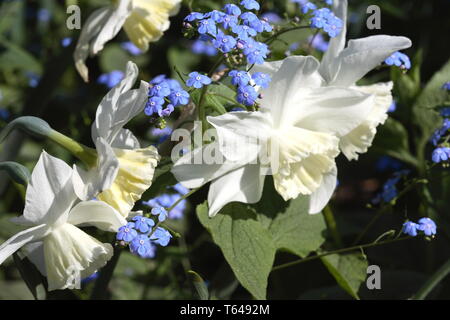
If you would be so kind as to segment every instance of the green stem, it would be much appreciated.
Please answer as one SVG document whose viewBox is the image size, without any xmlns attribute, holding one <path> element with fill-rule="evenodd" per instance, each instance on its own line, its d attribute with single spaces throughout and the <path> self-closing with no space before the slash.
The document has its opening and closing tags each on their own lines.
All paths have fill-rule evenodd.
<svg viewBox="0 0 450 320">
<path fill-rule="evenodd" d="M 361 240 L 379 219 L 383 215 L 391 208 L 394 206 L 391 203 L 381 208 L 371 220 L 367 226 L 364 229 L 358 236 L 352 244 L 353 245 L 355 245 L 361 241 Z M 419 180 L 415 180 L 408 185 L 405 189 L 400 192 L 396 198 L 396 200 L 400 198 L 413 189 L 416 185 L 420 184 L 424 184 L 428 183 L 428 181 L 423 179 Z"/>
<path fill-rule="evenodd" d="M 339 233 L 335 219 L 332 211 L 330 207 L 331 206 L 326 206 L 323 211 L 324 216 L 327 227 L 335 243 L 339 248 L 343 247 L 343 243 Z"/>
<path fill-rule="evenodd" d="M 411 299 L 414 300 L 424 300 L 427 296 L 434 288 L 435 286 L 447 276 L 450 271 L 450 258 L 446 263 L 439 268 L 426 282 L 419 290 Z"/>
<path fill-rule="evenodd" d="M 49 135 L 49 138 L 53 141 L 69 151 L 89 167 L 93 167 L 96 166 L 97 160 L 97 152 L 93 149 L 86 146 L 54 130 L 52 130 Z"/>
<path fill-rule="evenodd" d="M 296 265 L 309 261 L 315 260 L 328 255 L 343 253 L 366 248 L 374 247 L 386 244 L 388 244 L 404 240 L 410 239 L 413 237 L 405 237 L 401 238 L 397 238 L 375 243 L 372 243 L 345 248 L 327 252 L 305 258 L 291 262 L 279 265 L 272 268 L 272 271 L 278 270 Z"/>
</svg>

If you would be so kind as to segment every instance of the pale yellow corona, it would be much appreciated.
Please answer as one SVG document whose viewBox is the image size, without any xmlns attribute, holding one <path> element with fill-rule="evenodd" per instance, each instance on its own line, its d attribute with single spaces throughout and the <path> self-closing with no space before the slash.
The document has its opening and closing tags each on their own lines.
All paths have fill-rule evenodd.
<svg viewBox="0 0 450 320">
<path fill-rule="evenodd" d="M 144 149 L 127 150 L 117 149 L 113 150 L 119 162 L 119 169 L 116 177 L 110 188 L 100 193 L 97 198 L 107 203 L 119 211 L 122 215 L 126 217 L 133 207 L 136 201 L 140 200 L 142 195 L 151 185 L 155 169 L 157 165 L 159 158 L 156 148 L 152 146 Z"/>
</svg>

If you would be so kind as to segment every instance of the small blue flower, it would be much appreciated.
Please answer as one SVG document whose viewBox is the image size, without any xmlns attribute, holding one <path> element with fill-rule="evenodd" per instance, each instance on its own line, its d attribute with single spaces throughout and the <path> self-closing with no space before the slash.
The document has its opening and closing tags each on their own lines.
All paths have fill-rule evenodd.
<svg viewBox="0 0 450 320">
<path fill-rule="evenodd" d="M 213 44 L 216 48 L 221 50 L 223 53 L 227 53 L 233 50 L 233 49 L 236 45 L 236 41 L 232 36 L 226 35 L 225 35 L 220 29 L 217 34 L 216 39 L 213 40 Z"/>
<path fill-rule="evenodd" d="M 210 19 L 206 19 L 199 21 L 199 25 L 198 32 L 201 34 L 209 34 L 213 36 L 216 36 L 217 32 L 217 28 L 216 23 L 213 19 L 209 18 Z"/>
<path fill-rule="evenodd" d="M 167 217 L 167 212 L 165 208 L 161 207 L 155 207 L 151 210 L 151 214 L 153 215 L 157 215 L 158 217 L 158 221 L 161 222 L 165 221 Z"/>
<path fill-rule="evenodd" d="M 254 0 L 242 0 L 240 3 L 240 5 L 245 7 L 248 10 L 259 10 L 260 8 L 260 6 L 258 2 Z"/>
<path fill-rule="evenodd" d="M 61 40 L 61 45 L 62 47 L 66 47 L 70 46 L 70 45 L 72 42 L 72 38 L 70 37 L 66 37 Z"/>
<path fill-rule="evenodd" d="M 245 25 L 236 25 L 232 27 L 232 32 L 238 35 L 239 38 L 243 40 L 247 40 L 250 37 L 256 36 L 258 32 L 249 26 Z"/>
<path fill-rule="evenodd" d="M 438 163 L 448 161 L 450 157 L 450 148 L 446 147 L 439 147 L 435 149 L 432 154 L 432 160 L 434 163 Z"/>
<path fill-rule="evenodd" d="M 152 86 L 149 90 L 149 96 L 154 97 L 152 96 L 162 97 L 166 97 L 170 95 L 171 91 L 169 85 L 166 81 L 163 81 L 159 83 Z"/>
<path fill-rule="evenodd" d="M 210 18 L 217 23 L 221 23 L 222 21 L 222 20 L 226 14 L 223 12 L 216 10 L 214 10 L 210 12 L 209 11 L 206 15 L 205 13 L 205 18 Z"/>
<path fill-rule="evenodd" d="M 237 5 L 233 4 L 226 4 L 223 9 L 225 12 L 226 13 L 229 15 L 239 16 L 241 14 L 241 10 Z"/>
<path fill-rule="evenodd" d="M 193 53 L 198 54 L 204 54 L 210 56 L 215 56 L 217 53 L 217 49 L 209 43 L 205 41 L 201 40 L 198 39 L 192 43 L 191 49 Z"/>
<path fill-rule="evenodd" d="M 302 13 L 305 14 L 309 12 L 311 10 L 316 10 L 317 8 L 318 7 L 314 4 L 310 2 L 308 2 L 304 4 L 301 9 Z"/>
<path fill-rule="evenodd" d="M 140 49 L 130 41 L 126 41 L 128 42 L 123 42 L 120 44 L 122 48 L 132 55 L 135 56 L 142 54 L 142 50 Z"/>
<path fill-rule="evenodd" d="M 283 21 L 282 20 L 282 19 L 277 13 L 273 12 L 266 12 L 261 15 L 261 18 L 266 21 L 273 24 L 277 24 Z"/>
<path fill-rule="evenodd" d="M 168 126 L 164 127 L 166 128 L 161 129 L 159 128 L 155 128 L 151 129 L 151 135 L 158 138 L 157 144 L 159 145 L 160 144 L 167 140 L 171 135 L 173 130 Z"/>
<path fill-rule="evenodd" d="M 104 85 L 109 88 L 112 88 L 119 84 L 122 79 L 125 77 L 124 72 L 123 72 L 119 70 L 112 70 L 114 71 L 100 75 L 98 79 L 97 78 L 97 82 Z"/>
<path fill-rule="evenodd" d="M 391 66 L 395 66 L 394 65 L 403 69 L 410 69 L 411 67 L 411 63 L 409 58 L 407 55 L 397 51 L 398 52 L 395 52 L 384 61 L 387 65 Z"/>
<path fill-rule="evenodd" d="M 144 112 L 147 116 L 150 116 L 156 113 L 159 115 L 161 114 L 164 103 L 165 102 L 163 98 L 156 96 L 150 98 L 145 107 Z"/>
<path fill-rule="evenodd" d="M 443 84 L 442 89 L 447 90 L 449 91 L 450 89 L 450 81 L 447 82 Z"/>
<path fill-rule="evenodd" d="M 133 240 L 134 238 L 138 236 L 138 234 L 136 230 L 134 229 L 135 225 L 134 223 L 130 222 L 126 224 L 126 225 L 119 228 L 116 237 L 117 240 L 122 241 L 129 242 Z"/>
<path fill-rule="evenodd" d="M 231 77 L 231 83 L 236 86 L 247 86 L 250 81 L 250 77 L 247 72 L 239 70 L 233 70 L 229 72 L 229 76 Z"/>
<path fill-rule="evenodd" d="M 256 84 L 257 85 L 262 87 L 263 88 L 268 88 L 271 81 L 271 79 L 270 75 L 261 72 L 257 72 L 252 75 L 252 78 Z"/>
<path fill-rule="evenodd" d="M 182 105 L 186 105 L 189 103 L 189 99 L 190 99 L 189 93 L 182 89 L 178 89 L 171 92 L 170 96 L 169 94 L 169 99 L 171 103 L 175 106 Z"/>
<path fill-rule="evenodd" d="M 161 112 L 158 113 L 160 117 L 167 117 L 171 115 L 171 114 L 174 110 L 174 105 L 172 104 L 168 104 L 165 109 L 159 111 Z"/>
<path fill-rule="evenodd" d="M 141 232 L 142 233 L 146 233 L 150 232 L 155 223 L 152 219 L 142 216 L 139 215 L 132 218 L 132 221 L 133 219 L 135 225 L 135 229 Z"/>
<path fill-rule="evenodd" d="M 388 113 L 391 113 L 396 111 L 397 107 L 396 101 L 394 100 L 393 100 L 388 110 Z"/>
<path fill-rule="evenodd" d="M 328 5 L 333 5 L 333 0 L 325 0 L 325 3 Z"/>
<path fill-rule="evenodd" d="M 166 75 L 162 74 L 160 75 L 159 75 L 153 78 L 149 83 L 153 85 L 159 84 L 167 80 L 167 79 Z"/>
<path fill-rule="evenodd" d="M 418 230 L 423 231 L 426 236 L 433 236 L 436 234 L 437 228 L 437 227 L 434 221 L 431 219 L 427 217 L 423 218 L 421 218 L 418 222 Z"/>
<path fill-rule="evenodd" d="M 403 224 L 402 232 L 409 235 L 414 237 L 417 236 L 417 232 L 419 225 L 413 222 L 409 221 L 408 221 Z"/>
<path fill-rule="evenodd" d="M 242 14 L 241 13 L 240 17 L 244 22 L 244 23 L 248 24 L 252 22 L 253 21 L 259 21 L 259 19 L 254 13 L 250 12 L 246 12 Z"/>
<path fill-rule="evenodd" d="M 172 235 L 166 230 L 164 228 L 158 227 L 155 231 L 151 236 L 150 239 L 155 243 L 160 245 L 161 246 L 167 246 L 170 241 L 170 240 L 172 237 Z"/>
<path fill-rule="evenodd" d="M 257 97 L 258 99 L 258 94 L 255 89 L 251 86 L 242 86 L 238 88 L 237 93 L 237 98 L 236 98 L 238 102 L 247 106 L 251 106 L 255 104 Z"/>
<path fill-rule="evenodd" d="M 150 239 L 145 235 L 139 235 L 132 240 L 130 244 L 130 251 L 135 254 L 139 255 L 140 257 L 145 258 L 149 257 L 149 253 L 151 250 L 152 245 L 151 244 Z"/>
<path fill-rule="evenodd" d="M 189 189 L 185 187 L 180 183 L 177 183 L 177 184 L 173 186 L 173 189 L 178 192 L 178 193 L 182 195 L 187 195 L 185 194 L 189 193 Z"/>
<path fill-rule="evenodd" d="M 342 31 L 343 23 L 341 19 L 335 16 L 331 16 L 333 17 L 329 17 L 329 18 L 326 25 L 323 28 L 325 32 L 327 32 L 330 37 L 333 38 L 339 35 L 340 32 Z"/>
<path fill-rule="evenodd" d="M 191 13 L 187 16 L 186 16 L 184 20 L 187 21 L 191 22 L 196 20 L 200 20 L 204 18 L 204 15 L 198 12 L 193 12 Z"/>
<path fill-rule="evenodd" d="M 50 20 L 51 14 L 49 10 L 44 8 L 39 8 L 37 12 L 37 17 L 39 21 L 46 22 Z"/>
<path fill-rule="evenodd" d="M 395 171 L 400 170 L 402 166 L 402 163 L 396 159 L 393 158 L 388 156 L 383 156 L 377 161 L 376 166 L 376 170 L 380 172 L 384 172 L 392 170 Z"/>
<path fill-rule="evenodd" d="M 8 120 L 10 116 L 10 112 L 6 109 L 2 108 L 0 108 L 0 119 L 5 120 L 3 121 L 7 121 Z"/>
<path fill-rule="evenodd" d="M 269 32 L 273 31 L 273 27 L 272 26 L 268 21 L 269 20 L 265 19 L 266 18 L 260 20 L 260 24 L 262 27 L 262 31 L 259 32 L 266 31 L 264 32 Z"/>
<path fill-rule="evenodd" d="M 223 28 L 227 29 L 235 27 L 238 23 L 238 20 L 237 16 L 231 15 L 225 15 L 222 19 L 221 23 L 222 23 Z"/>
<path fill-rule="evenodd" d="M 267 54 L 269 53 L 269 50 L 267 45 L 263 43 L 255 41 L 252 39 L 247 39 L 249 40 L 245 41 L 245 46 L 243 52 L 246 57 L 249 64 L 263 64 L 265 59 L 267 58 Z"/>
<path fill-rule="evenodd" d="M 320 33 L 318 33 L 318 34 L 314 36 L 312 35 L 308 37 L 308 43 L 311 43 L 311 46 L 317 50 L 323 52 L 327 51 L 329 46 L 329 42 L 325 40 L 322 34 Z"/>
<path fill-rule="evenodd" d="M 446 117 L 450 117 L 450 107 L 444 107 L 446 108 L 442 108 L 440 111 L 441 116 Z"/>
<path fill-rule="evenodd" d="M 33 88 L 37 87 L 40 81 L 41 76 L 33 72 L 29 71 L 25 73 L 25 74 L 28 79 L 28 85 Z"/>
<path fill-rule="evenodd" d="M 94 272 L 94 273 L 82 279 L 81 280 L 81 284 L 85 285 L 95 280 L 99 277 L 99 272 Z"/>
<path fill-rule="evenodd" d="M 203 87 L 204 85 L 208 85 L 212 83 L 212 80 L 208 77 L 197 72 L 191 72 L 187 81 L 186 80 L 186 85 L 189 87 L 193 87 L 198 89 Z"/>
</svg>

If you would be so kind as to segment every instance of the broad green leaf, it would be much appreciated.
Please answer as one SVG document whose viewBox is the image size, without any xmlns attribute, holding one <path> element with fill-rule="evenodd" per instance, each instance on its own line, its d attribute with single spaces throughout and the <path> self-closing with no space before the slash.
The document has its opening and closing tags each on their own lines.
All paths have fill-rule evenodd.
<svg viewBox="0 0 450 320">
<path fill-rule="evenodd" d="M 408 133 L 404 126 L 398 121 L 390 117 L 386 122 L 386 123 L 378 128 L 378 132 L 373 145 L 372 150 L 381 154 L 386 154 L 390 156 L 415 166 L 417 165 L 417 160 L 411 155 L 409 147 L 408 137 Z"/>
<path fill-rule="evenodd" d="M 8 70 L 12 71 L 16 69 L 21 70 L 28 72 L 32 72 L 38 74 L 42 74 L 42 67 L 38 60 L 29 53 L 20 47 L 15 44 L 4 39 L 0 37 L 0 45 L 4 46 L 7 49 L 0 56 L 0 69 L 4 71 Z"/>
<path fill-rule="evenodd" d="M 237 104 L 235 100 L 235 92 L 231 89 L 225 85 L 210 85 L 206 94 L 203 101 L 205 108 L 209 108 L 218 113 L 219 114 L 223 114 L 227 112 L 226 106 Z M 198 105 L 200 101 L 201 95 L 201 90 L 196 90 L 191 93 L 191 96 L 195 104 Z"/>
<path fill-rule="evenodd" d="M 364 283 L 367 275 L 367 270 L 368 264 L 366 258 L 360 253 L 354 253 L 350 254 L 341 254 L 343 255 L 336 254 L 325 256 L 321 258 L 322 261 L 326 267 L 336 280 L 339 286 L 356 299 L 359 299 L 358 291 L 362 283 Z"/>
<path fill-rule="evenodd" d="M 267 280 L 272 267 L 277 250 L 288 251 L 303 258 L 320 247 L 325 240 L 323 235 L 326 225 L 322 215 L 309 215 L 307 210 L 308 206 L 308 197 L 300 197 L 287 203 L 275 192 L 272 183 L 266 183 L 264 192 L 260 203 L 250 206 L 240 203 L 230 203 L 213 218 L 208 217 L 208 209 L 206 203 L 197 207 L 197 214 L 201 222 L 211 234 L 215 243 L 219 246 L 240 283 L 257 299 L 266 299 Z"/>
<path fill-rule="evenodd" d="M 199 296 L 200 300 L 209 300 L 209 292 L 204 280 L 202 278 L 199 274 L 189 269 L 188 274 Z"/>
<path fill-rule="evenodd" d="M 433 108 L 441 106 L 450 104 L 450 95 L 448 91 L 441 88 L 445 82 L 450 81 L 450 59 L 432 78 L 427 84 L 417 99 L 415 103 L 413 108 Z"/>
<path fill-rule="evenodd" d="M 220 247 L 227 261 L 230 265 L 241 284 L 257 299 L 266 299 L 267 280 L 273 264 L 276 249 L 269 231 L 263 227 L 261 223 L 257 220 L 257 216 L 255 212 L 245 206 L 238 203 L 232 203 L 226 206 L 217 216 L 212 219 L 208 217 L 208 208 L 205 202 L 197 207 L 198 216 L 201 222 L 211 234 L 215 243 Z"/>
</svg>

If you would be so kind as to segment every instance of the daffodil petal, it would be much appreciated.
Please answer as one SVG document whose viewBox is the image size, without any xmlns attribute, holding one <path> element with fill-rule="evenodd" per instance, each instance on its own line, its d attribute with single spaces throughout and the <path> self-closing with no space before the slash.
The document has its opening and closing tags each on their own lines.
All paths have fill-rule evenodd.
<svg viewBox="0 0 450 320">
<path fill-rule="evenodd" d="M 85 63 L 90 51 L 90 43 L 92 39 L 94 39 L 103 27 L 109 15 L 110 15 L 111 9 L 107 7 L 98 9 L 91 14 L 86 21 L 82 30 L 76 47 L 73 55 L 75 63 L 76 68 L 79 73 L 85 82 L 88 82 L 88 69 Z"/>
<path fill-rule="evenodd" d="M 323 175 L 323 179 L 321 184 L 319 188 L 311 194 L 310 199 L 309 209 L 309 213 L 312 214 L 320 213 L 326 205 L 327 205 L 333 194 L 337 184 L 337 168 L 338 167 L 334 166 L 331 171 L 328 172 Z"/>
<path fill-rule="evenodd" d="M 87 171 L 74 165 L 73 175 L 72 179 L 75 192 L 80 199 L 85 201 L 91 199 L 97 195 L 98 193 L 108 189 L 116 178 L 119 168 L 119 162 L 111 146 L 102 138 L 97 138 L 96 143 L 96 147 L 98 154 L 97 166 Z"/>
<path fill-rule="evenodd" d="M 265 175 L 261 175 L 260 165 L 247 165 L 232 171 L 213 181 L 210 186 L 208 195 L 209 215 L 211 217 L 215 216 L 225 205 L 231 202 L 254 203 L 258 202 L 261 198 L 264 185 Z"/>
<path fill-rule="evenodd" d="M 71 180 L 72 174 L 72 169 L 63 161 L 50 155 L 43 151 L 33 171 L 26 191 L 25 204 L 23 215 L 17 218 L 12 219 L 13 222 L 24 225 L 36 225 L 46 223 L 54 222 L 59 219 L 65 220 L 70 208 L 76 200 Z"/>
<path fill-rule="evenodd" d="M 390 82 L 388 83 L 381 83 L 369 86 L 358 86 L 353 88 L 362 92 L 374 95 L 372 111 L 368 115 L 364 122 L 341 138 L 340 143 L 340 148 L 348 160 L 357 160 L 360 154 L 367 152 L 372 143 L 377 131 L 377 127 L 385 122 L 387 118 L 387 112 L 393 100 L 391 92 L 394 83 Z"/>
<path fill-rule="evenodd" d="M 338 58 L 340 66 L 337 74 L 334 80 L 329 83 L 329 85 L 342 86 L 350 86 L 360 79 L 370 71 L 379 65 L 394 52 L 411 47 L 411 40 L 405 37 L 381 35 L 378 35 L 349 41 L 347 47 L 340 54 Z"/>
<path fill-rule="evenodd" d="M 113 254 L 113 249 L 111 245 L 102 243 L 71 224 L 67 223 L 55 229 L 46 237 L 43 242 L 48 286 L 49 291 L 68 288 L 75 284 L 77 280 L 80 280 L 92 274 L 100 268 L 103 267 Z"/>
<path fill-rule="evenodd" d="M 45 236 L 48 231 L 48 226 L 44 224 L 40 225 L 26 229 L 16 234 L 4 242 L 0 247 L 0 265 L 10 256 L 22 247 L 28 243 L 39 240 Z"/>
<path fill-rule="evenodd" d="M 70 212 L 68 218 L 68 222 L 76 226 L 79 225 L 87 225 L 94 226 L 104 231 L 117 232 L 119 228 L 127 223 L 125 218 L 111 206 L 101 201 L 86 201 L 78 203 Z"/>
</svg>

